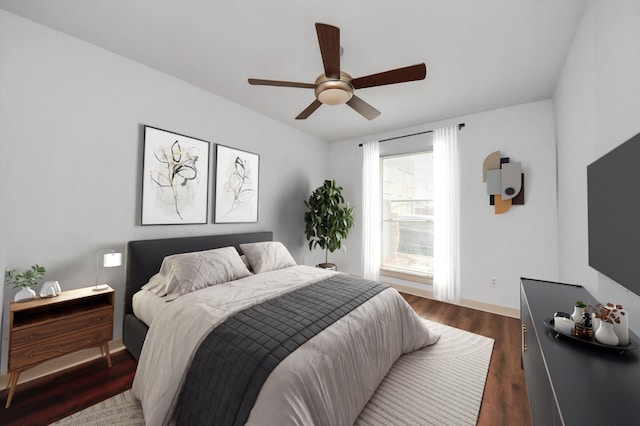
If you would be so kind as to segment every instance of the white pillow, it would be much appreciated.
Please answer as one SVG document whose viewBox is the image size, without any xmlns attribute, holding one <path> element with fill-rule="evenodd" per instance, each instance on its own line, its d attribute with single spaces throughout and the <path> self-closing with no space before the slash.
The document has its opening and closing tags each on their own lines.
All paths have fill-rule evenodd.
<svg viewBox="0 0 640 426">
<path fill-rule="evenodd" d="M 210 286 L 236 280 L 251 275 L 234 246 L 204 251 L 177 254 L 165 257 L 158 274 L 154 275 L 142 288 L 150 291 L 159 296 L 167 296 L 167 300 L 172 300 L 181 295 Z"/>
<path fill-rule="evenodd" d="M 269 242 L 260 242 L 256 243 L 240 244 L 240 248 L 247 259 L 254 273 L 261 273 L 285 268 L 296 265 L 295 261 L 284 245 L 279 242 L 271 241 Z"/>
</svg>

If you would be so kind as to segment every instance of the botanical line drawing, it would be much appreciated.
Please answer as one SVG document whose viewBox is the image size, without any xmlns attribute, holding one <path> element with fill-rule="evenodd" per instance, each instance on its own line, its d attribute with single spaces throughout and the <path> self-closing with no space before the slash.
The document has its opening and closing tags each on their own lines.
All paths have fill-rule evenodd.
<svg viewBox="0 0 640 426">
<path fill-rule="evenodd" d="M 214 223 L 249 223 L 258 221 L 259 175 L 259 155 L 245 151 L 218 144 L 216 148 L 216 174 Z"/>
<path fill-rule="evenodd" d="M 251 172 L 248 161 L 238 156 L 236 156 L 233 162 L 232 171 L 224 185 L 225 190 L 233 193 L 233 200 L 231 205 L 227 212 L 227 214 L 246 205 L 253 197 L 255 193 L 251 176 Z"/>
<path fill-rule="evenodd" d="M 190 192 L 190 182 L 196 180 L 198 176 L 197 162 L 199 158 L 199 150 L 196 146 L 188 149 L 183 149 L 177 140 L 170 146 L 159 147 L 154 150 L 154 156 L 160 163 L 164 165 L 163 169 L 150 170 L 150 178 L 154 182 L 161 188 L 170 190 L 172 195 L 175 211 L 179 218 L 184 220 L 180 210 L 181 201 L 188 200 L 188 197 L 181 197 L 181 191 Z"/>
</svg>

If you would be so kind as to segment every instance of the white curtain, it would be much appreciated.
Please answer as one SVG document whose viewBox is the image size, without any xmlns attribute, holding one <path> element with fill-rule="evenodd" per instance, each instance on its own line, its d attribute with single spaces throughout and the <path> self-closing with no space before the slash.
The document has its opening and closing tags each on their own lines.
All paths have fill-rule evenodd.
<svg viewBox="0 0 640 426">
<path fill-rule="evenodd" d="M 459 262 L 459 163 L 457 135 L 458 131 L 456 126 L 453 126 L 434 130 L 433 149 L 434 177 L 434 252 L 433 283 L 434 297 L 440 300 L 456 303 L 460 302 Z"/>
<path fill-rule="evenodd" d="M 363 144 L 363 175 L 362 179 L 363 197 L 362 206 L 363 228 L 362 253 L 363 277 L 372 280 L 378 280 L 381 257 L 381 210 L 379 145 L 378 141 L 368 142 Z"/>
</svg>

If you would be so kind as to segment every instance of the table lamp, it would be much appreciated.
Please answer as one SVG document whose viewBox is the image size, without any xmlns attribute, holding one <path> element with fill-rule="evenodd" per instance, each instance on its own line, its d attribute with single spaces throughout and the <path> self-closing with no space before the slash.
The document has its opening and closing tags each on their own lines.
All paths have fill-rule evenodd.
<svg viewBox="0 0 640 426">
<path fill-rule="evenodd" d="M 104 290 L 108 288 L 108 284 L 98 284 L 99 280 L 100 264 L 102 263 L 102 267 L 116 267 L 121 266 L 122 262 L 122 253 L 117 253 L 111 249 L 106 250 L 98 250 L 96 257 L 96 281 L 93 290 L 98 291 Z M 101 253 L 103 256 L 101 257 Z"/>
</svg>

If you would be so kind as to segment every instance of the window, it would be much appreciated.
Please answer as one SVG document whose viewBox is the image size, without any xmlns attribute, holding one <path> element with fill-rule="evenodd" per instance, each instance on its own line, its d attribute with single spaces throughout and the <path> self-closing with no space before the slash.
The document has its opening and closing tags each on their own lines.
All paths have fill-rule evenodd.
<svg viewBox="0 0 640 426">
<path fill-rule="evenodd" d="M 381 157 L 382 195 L 382 257 L 381 268 L 383 272 L 388 271 L 431 278 L 433 270 L 433 244 L 434 238 L 433 229 L 433 152 L 421 152 L 412 154 Z"/>
</svg>

